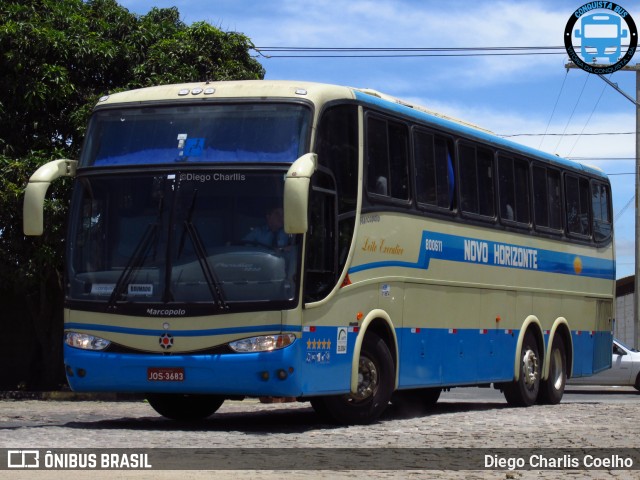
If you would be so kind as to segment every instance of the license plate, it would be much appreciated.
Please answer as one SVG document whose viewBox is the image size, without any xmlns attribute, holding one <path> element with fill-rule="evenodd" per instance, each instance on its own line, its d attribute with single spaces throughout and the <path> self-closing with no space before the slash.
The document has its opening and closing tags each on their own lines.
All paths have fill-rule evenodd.
<svg viewBox="0 0 640 480">
<path fill-rule="evenodd" d="M 181 382 L 185 380 L 185 375 L 184 368 L 180 367 L 149 367 L 147 370 L 148 381 L 175 382 Z"/>
</svg>

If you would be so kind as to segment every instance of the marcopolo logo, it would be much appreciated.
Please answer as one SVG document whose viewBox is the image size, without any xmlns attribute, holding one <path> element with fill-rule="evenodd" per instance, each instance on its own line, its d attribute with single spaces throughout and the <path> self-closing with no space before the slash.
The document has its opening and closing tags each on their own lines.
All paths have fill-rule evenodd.
<svg viewBox="0 0 640 480">
<path fill-rule="evenodd" d="M 570 58 L 576 66 L 590 73 L 601 74 L 613 73 L 626 65 L 632 58 L 636 50 L 638 39 L 638 34 L 635 23 L 627 10 L 616 3 L 603 1 L 595 1 L 587 3 L 576 9 L 567 22 L 564 33 L 565 47 Z"/>
</svg>

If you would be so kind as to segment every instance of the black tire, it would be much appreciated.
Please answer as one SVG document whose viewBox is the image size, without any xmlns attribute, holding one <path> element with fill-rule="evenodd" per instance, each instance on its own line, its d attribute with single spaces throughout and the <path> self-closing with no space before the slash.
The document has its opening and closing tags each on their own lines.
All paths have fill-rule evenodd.
<svg viewBox="0 0 640 480">
<path fill-rule="evenodd" d="M 310 399 L 310 401 L 312 407 L 318 416 L 325 422 L 330 423 L 334 423 L 335 421 L 329 410 L 329 409 L 325 401 L 325 397 L 314 397 Z"/>
<path fill-rule="evenodd" d="M 636 390 L 640 391 L 640 372 L 636 378 L 635 382 L 634 387 Z"/>
<path fill-rule="evenodd" d="M 200 420 L 208 417 L 217 411 L 224 402 L 224 398 L 213 395 L 164 394 L 148 394 L 147 399 L 149 403 L 156 412 L 169 419 L 180 421 L 191 421 Z"/>
<path fill-rule="evenodd" d="M 359 375 L 361 379 L 358 385 L 358 393 L 314 398 L 311 405 L 321 417 L 340 424 L 365 424 L 370 423 L 377 419 L 387 407 L 393 391 L 395 382 L 395 366 L 389 349 L 384 341 L 377 335 L 369 332 L 365 337 L 361 349 L 359 363 Z"/>
<path fill-rule="evenodd" d="M 508 383 L 503 386 L 503 392 L 508 403 L 512 406 L 531 406 L 536 402 L 540 387 L 540 379 L 541 365 L 538 347 L 533 333 L 529 330 L 525 335 L 520 356 L 520 374 L 518 380 Z"/>
<path fill-rule="evenodd" d="M 391 398 L 391 403 L 396 411 L 403 416 L 414 416 L 422 414 L 434 407 L 438 400 L 441 392 L 441 388 L 421 388 L 423 389 L 403 390 L 399 390 L 394 392 Z"/>
<path fill-rule="evenodd" d="M 558 404 L 562 399 L 566 384 L 567 376 L 567 366 L 566 353 L 564 343 L 561 338 L 556 335 L 552 343 L 549 368 L 549 378 L 541 382 L 539 394 L 538 398 L 538 402 L 544 404 Z"/>
<path fill-rule="evenodd" d="M 436 404 L 443 389 L 439 388 L 428 388 L 420 390 L 421 398 L 425 407 L 429 408 L 433 408 Z"/>
</svg>

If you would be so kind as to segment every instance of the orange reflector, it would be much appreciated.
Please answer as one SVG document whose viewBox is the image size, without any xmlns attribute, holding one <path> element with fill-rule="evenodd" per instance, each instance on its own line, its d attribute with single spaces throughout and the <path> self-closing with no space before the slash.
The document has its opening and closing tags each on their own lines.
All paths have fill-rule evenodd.
<svg viewBox="0 0 640 480">
<path fill-rule="evenodd" d="M 364 316 L 362 312 L 358 312 L 356 316 L 356 317 L 358 321 L 362 320 L 363 316 Z"/>
</svg>

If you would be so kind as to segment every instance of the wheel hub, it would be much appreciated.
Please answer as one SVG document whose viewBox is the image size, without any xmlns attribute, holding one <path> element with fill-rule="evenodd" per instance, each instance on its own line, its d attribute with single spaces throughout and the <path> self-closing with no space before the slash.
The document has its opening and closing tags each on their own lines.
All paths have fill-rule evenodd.
<svg viewBox="0 0 640 480">
<path fill-rule="evenodd" d="M 359 361 L 358 382 L 357 393 L 352 395 L 354 399 L 359 401 L 367 398 L 374 394 L 378 386 L 379 378 L 378 369 L 373 361 L 366 357 L 361 357 Z"/>
<path fill-rule="evenodd" d="M 525 385 L 530 389 L 532 389 L 536 383 L 538 379 L 539 373 L 538 363 L 538 359 L 535 353 L 531 350 L 527 350 L 523 358 L 523 372 Z"/>
</svg>

